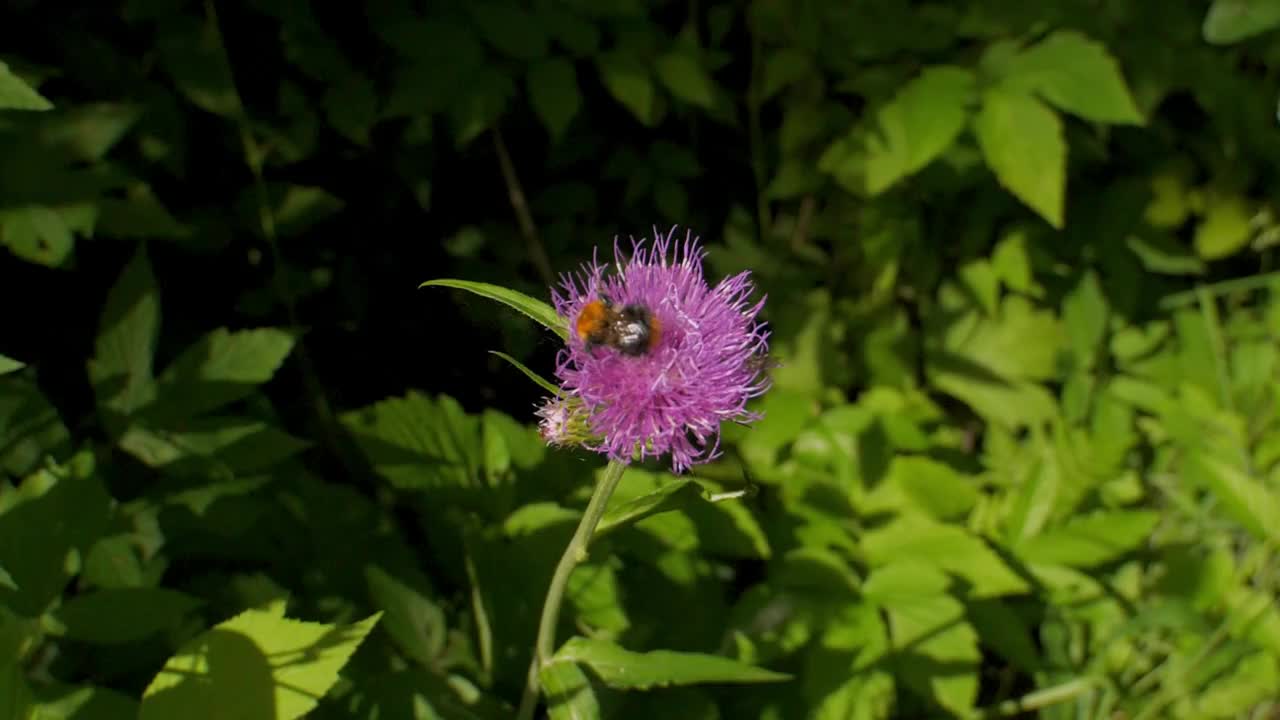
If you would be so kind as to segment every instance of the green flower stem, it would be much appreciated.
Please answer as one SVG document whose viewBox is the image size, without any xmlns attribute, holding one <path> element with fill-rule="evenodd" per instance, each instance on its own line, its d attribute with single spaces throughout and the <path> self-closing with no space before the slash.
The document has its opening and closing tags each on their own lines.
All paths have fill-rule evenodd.
<svg viewBox="0 0 1280 720">
<path fill-rule="evenodd" d="M 564 594 L 572 571 L 587 558 L 587 549 L 609 501 L 627 467 L 624 463 L 610 461 L 603 476 L 596 487 L 573 536 L 561 557 L 552 577 L 543 605 L 535 646 L 535 651 L 517 716 L 518 720 L 532 720 L 539 692 L 541 667 L 554 655 L 555 635 Z"/>
</svg>

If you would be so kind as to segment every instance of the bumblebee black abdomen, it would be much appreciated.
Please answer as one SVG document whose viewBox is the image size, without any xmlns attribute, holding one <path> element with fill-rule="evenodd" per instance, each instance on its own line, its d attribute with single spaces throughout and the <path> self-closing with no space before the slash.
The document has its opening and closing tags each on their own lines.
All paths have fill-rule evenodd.
<svg viewBox="0 0 1280 720">
<path fill-rule="evenodd" d="M 623 307 L 616 320 L 616 348 L 625 355 L 638 356 L 645 354 L 655 345 L 658 338 L 658 328 L 656 320 L 646 307 L 634 304 Z"/>
</svg>

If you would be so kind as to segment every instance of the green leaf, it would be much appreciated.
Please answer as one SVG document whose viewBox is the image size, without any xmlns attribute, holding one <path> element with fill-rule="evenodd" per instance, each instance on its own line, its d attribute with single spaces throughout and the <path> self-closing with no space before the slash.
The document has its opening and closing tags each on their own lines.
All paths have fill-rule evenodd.
<svg viewBox="0 0 1280 720">
<path fill-rule="evenodd" d="M 6 375 L 26 367 L 26 363 L 13 359 L 0 354 L 0 376 Z"/>
<path fill-rule="evenodd" d="M 1196 452 L 1188 459 L 1187 466 L 1188 473 L 1193 480 L 1213 492 L 1225 513 L 1257 538 L 1274 542 L 1280 541 L 1280 496 L 1267 486 L 1234 467 L 1203 452 Z"/>
<path fill-rule="evenodd" d="M 977 669 L 981 658 L 976 631 L 965 619 L 965 605 L 942 592 L 947 580 L 936 571 L 911 561 L 897 560 L 872 572 L 864 586 L 865 596 L 880 606 L 888 617 L 893 648 L 897 651 L 894 666 L 903 683 L 909 688 L 959 716 L 968 715 L 977 697 L 978 684 Z"/>
<path fill-rule="evenodd" d="M 207 334 L 183 351 L 181 355 L 165 369 L 159 379 L 159 400 L 151 416 L 169 421 L 188 418 L 226 406 L 251 394 L 260 385 L 270 380 L 293 348 L 297 339 L 293 333 L 275 327 L 236 331 L 219 328 Z"/>
<path fill-rule="evenodd" d="M 565 340 L 569 339 L 567 322 L 558 316 L 549 304 L 510 289 L 488 283 L 448 279 L 441 279 L 423 282 L 419 287 L 439 286 L 465 290 L 502 303 L 524 314 L 558 335 Z"/>
<path fill-rule="evenodd" d="M 1019 543 L 1014 550 L 1027 562 L 1065 565 L 1070 567 L 1087 568 L 1111 562 L 1139 548 L 1149 537 L 1160 517 L 1153 511 L 1102 511 L 1070 518 L 1062 526 L 1050 529 Z"/>
<path fill-rule="evenodd" d="M 273 214 L 277 233 L 282 237 L 292 237 L 300 235 L 306 230 L 328 218 L 345 207 L 345 202 L 323 188 L 290 184 L 285 186 L 272 188 L 272 196 L 275 207 Z M 259 226 L 257 222 L 250 224 L 256 230 Z"/>
<path fill-rule="evenodd" d="M 52 109 L 53 105 L 46 99 L 15 75 L 11 71 L 5 63 L 0 62 L 0 110 L 7 109 L 42 111 Z"/>
<path fill-rule="evenodd" d="M 39 206 L 28 206 L 0 211 L 0 240 L 16 256 L 28 261 L 52 267 L 62 266 L 71 256 L 74 244 L 74 235 L 64 218 L 52 208 Z"/>
<path fill-rule="evenodd" d="M 1040 42 L 1015 56 L 1006 68 L 1007 74 L 1001 79 L 1007 87 L 1036 93 L 1063 111 L 1097 122 L 1141 125 L 1143 121 L 1116 62 L 1104 46 L 1075 31 L 1055 31 Z"/>
<path fill-rule="evenodd" d="M 696 502 L 704 502 L 702 488 L 694 481 L 687 478 L 663 484 L 656 490 L 619 504 L 611 504 L 598 525 L 594 537 L 598 538 L 608 533 L 657 514 L 686 508 Z"/>
<path fill-rule="evenodd" d="M 141 423 L 130 426 L 119 439 L 120 447 L 150 466 L 164 469 L 174 474 L 223 474 L 230 477 L 269 468 L 309 447 L 310 443 L 264 422 L 241 416 L 208 416 L 180 422 L 181 431 L 150 427 Z"/>
<path fill-rule="evenodd" d="M 563 58 L 554 58 L 539 62 L 531 67 L 526 80 L 532 106 L 554 140 L 562 139 L 573 118 L 581 108 L 581 97 L 573 64 Z"/>
<path fill-rule="evenodd" d="M 47 685 L 43 684 L 35 691 L 34 716 L 35 720 L 137 720 L 139 708 L 137 700 L 125 694 L 105 688 L 88 685 L 67 685 L 56 683 Z M 5 717 L 1 709 L 0 717 Z"/>
<path fill-rule="evenodd" d="M 64 633 L 67 637 L 97 644 L 118 644 L 134 642 L 177 625 L 186 614 L 202 603 L 197 599 L 176 591 L 162 588 L 119 588 L 102 590 L 74 597 L 63 604 L 54 614 L 55 619 L 64 626 Z"/>
<path fill-rule="evenodd" d="M 519 60 L 527 62 L 536 60 L 546 55 L 548 38 L 538 14 L 532 13 L 517 4 L 505 2 L 472 2 L 465 6 L 486 40 L 497 50 Z"/>
<path fill-rule="evenodd" d="M 1205 16 L 1202 28 L 1202 34 L 1205 41 L 1211 44 L 1220 45 L 1231 44 L 1252 36 L 1280 26 L 1280 0 L 1215 0 Z"/>
<path fill-rule="evenodd" d="M 1154 273 L 1174 275 L 1201 275 L 1207 270 L 1204 262 L 1176 239 L 1164 234 L 1144 236 L 1131 235 L 1126 238 L 1126 245 L 1138 258 L 1144 269 Z"/>
<path fill-rule="evenodd" d="M 39 390 L 34 381 L 26 377 L 16 376 L 0 380 L 0 468 L 16 476 L 23 476 L 33 471 L 49 456 L 60 456 L 69 449 L 70 434 L 56 410 Z"/>
<path fill-rule="evenodd" d="M 869 563 L 874 567 L 900 562 L 914 561 L 940 569 L 964 579 L 970 586 L 970 593 L 976 597 L 989 597 L 1024 592 L 1029 588 L 1024 580 L 1011 570 L 1004 560 L 984 542 L 961 527 L 936 522 L 921 516 L 907 515 L 884 526 L 867 532 L 862 539 L 862 546 Z"/>
<path fill-rule="evenodd" d="M 1203 218 L 1195 229 L 1194 246 L 1199 257 L 1210 261 L 1228 257 L 1247 247 L 1254 234 L 1252 219 L 1256 212 L 1241 195 L 1212 192 L 1207 195 Z"/>
<path fill-rule="evenodd" d="M 86 556 L 81 576 L 83 583 L 100 588 L 124 588 L 145 586 L 147 580 L 139 554 L 141 542 L 132 534 L 118 534 L 101 538 L 93 544 Z"/>
<path fill-rule="evenodd" d="M 777 682 L 787 680 L 792 676 L 751 666 L 723 656 L 662 650 L 641 653 L 629 651 L 614 643 L 603 640 L 573 637 L 553 657 L 552 662 L 570 662 L 588 666 L 605 684 L 618 689 L 637 689 L 710 683 L 744 683 Z"/>
<path fill-rule="evenodd" d="M 389 480 L 393 486 L 404 489 L 443 488 L 477 488 L 485 485 L 480 478 L 482 448 L 478 420 L 465 415 L 455 401 L 443 395 L 437 402 L 417 392 L 411 392 L 402 398 L 390 398 L 373 405 L 343 414 L 340 419 L 378 472 Z"/>
<path fill-rule="evenodd" d="M 914 456 L 897 456 L 892 460 L 886 477 L 866 499 L 866 512 L 874 512 L 881 509 L 892 510 L 922 510 L 931 516 L 940 519 L 961 517 L 971 510 L 978 498 L 977 483 L 971 478 L 967 478 L 948 465 L 928 457 Z"/>
<path fill-rule="evenodd" d="M 171 19 L 157 35 L 162 65 L 185 96 L 195 105 L 209 112 L 228 118 L 240 117 L 244 112 L 236 89 L 231 69 L 216 22 L 212 18 L 202 21 L 190 18 Z"/>
<path fill-rule="evenodd" d="M 135 255 L 124 270 L 108 295 L 99 326 L 95 355 L 89 364 L 89 373 L 101 408 L 126 415 L 148 404 L 154 399 L 156 390 L 152 367 L 160 320 L 159 298 L 151 268 L 144 246 L 140 245 Z M 108 422 L 109 429 L 115 423 Z"/>
<path fill-rule="evenodd" d="M 144 692 L 139 720 L 163 720 L 179 717 L 201 720 L 234 717 L 292 720 L 310 712 L 337 680 L 339 671 L 381 617 L 381 612 L 355 624 L 342 626 L 297 621 L 283 617 L 284 603 L 276 603 L 268 610 L 248 610 L 192 639 L 169 659 Z"/>
<path fill-rule="evenodd" d="M 490 353 L 501 358 L 519 370 L 543 389 L 553 396 L 558 395 L 561 389 L 553 383 L 543 378 L 514 358 L 500 351 L 492 351 L 491 349 Z"/>
<path fill-rule="evenodd" d="M 652 80 L 645 64 L 632 55 L 622 52 L 616 51 L 598 56 L 597 67 L 604 85 L 611 95 L 629 110 L 644 125 L 653 125 L 656 119 L 655 93 Z"/>
<path fill-rule="evenodd" d="M 929 68 L 909 83 L 886 105 L 877 112 L 878 134 L 867 139 L 866 179 L 868 192 L 875 194 L 882 192 L 902 178 L 920 170 L 950 147 L 963 129 L 974 94 L 975 79 L 972 72 L 958 67 L 941 66 Z"/>
<path fill-rule="evenodd" d="M 1002 185 L 1039 214 L 1054 227 L 1060 229 L 1063 224 L 1066 159 L 1067 150 L 1061 122 L 1056 114 L 1030 95 L 993 86 L 983 93 L 982 106 L 975 119 L 975 131 L 985 160 Z"/>
<path fill-rule="evenodd" d="M 439 606 L 408 585 L 404 584 L 375 565 L 368 565 L 365 569 L 365 576 L 374 605 L 383 612 L 382 627 L 408 656 L 429 668 L 444 649 L 447 638 L 447 627 L 444 614 Z"/>
<path fill-rule="evenodd" d="M 1089 269 L 1081 277 L 1075 288 L 1064 298 L 1062 315 L 1069 346 L 1081 368 L 1090 369 L 1094 364 L 1098 350 L 1104 339 L 1108 321 L 1108 304 L 1095 271 Z"/>
<path fill-rule="evenodd" d="M 101 161 L 111 149 L 117 145 L 142 116 L 143 108 L 139 105 L 120 103 L 92 103 L 76 106 L 46 117 L 42 123 L 41 133 L 43 141 L 64 149 L 75 158 L 84 162 L 93 163 Z"/>
<path fill-rule="evenodd" d="M 539 679 L 547 700 L 549 718 L 553 720 L 599 720 L 602 716 L 598 701 L 586 675 L 577 665 L 569 662 L 553 662 L 541 667 Z"/>
<path fill-rule="evenodd" d="M 69 562 L 69 558 L 80 558 L 106 529 L 111 501 L 98 477 L 62 469 L 55 471 L 43 469 L 26 478 L 17 490 L 0 493 L 0 564 L 9 574 L 15 589 L 0 587 L 0 606 L 6 606 L 23 615 L 37 617 L 44 613 L 52 601 L 62 594 L 68 582 L 78 571 L 78 562 Z"/>
<path fill-rule="evenodd" d="M 692 52 L 678 48 L 661 55 L 655 60 L 654 67 L 658 77 L 672 94 L 689 103 L 709 110 L 715 102 L 715 85 L 710 75 Z"/>
</svg>

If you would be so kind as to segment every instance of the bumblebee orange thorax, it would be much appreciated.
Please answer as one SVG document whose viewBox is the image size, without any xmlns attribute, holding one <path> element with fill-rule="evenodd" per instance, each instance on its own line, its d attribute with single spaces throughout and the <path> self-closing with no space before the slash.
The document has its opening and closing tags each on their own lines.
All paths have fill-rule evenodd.
<svg viewBox="0 0 1280 720">
<path fill-rule="evenodd" d="M 596 300 L 588 303 L 583 307 L 575 322 L 575 331 L 578 337 L 585 341 L 600 334 L 607 324 L 609 317 L 609 311 L 604 302 Z"/>
</svg>

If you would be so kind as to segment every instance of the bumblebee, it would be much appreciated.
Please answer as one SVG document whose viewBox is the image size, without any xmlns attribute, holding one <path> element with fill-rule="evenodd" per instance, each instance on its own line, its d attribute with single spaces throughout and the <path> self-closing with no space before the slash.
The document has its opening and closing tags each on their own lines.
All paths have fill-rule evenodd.
<svg viewBox="0 0 1280 720">
<path fill-rule="evenodd" d="M 606 297 L 586 303 L 575 322 L 575 331 L 589 351 L 601 346 L 609 347 L 627 356 L 636 357 L 644 355 L 657 345 L 661 334 L 660 322 L 645 306 L 637 304 L 628 304 L 619 308 Z"/>
</svg>

